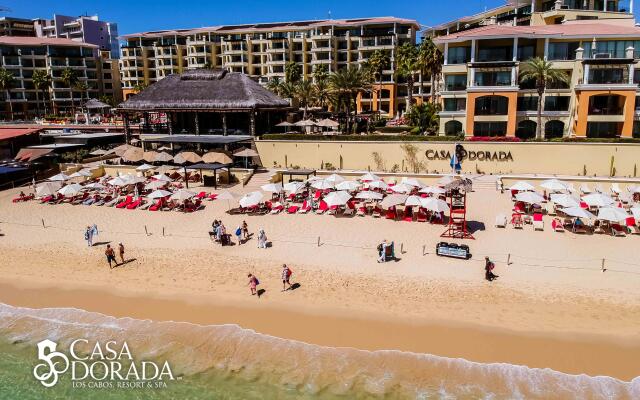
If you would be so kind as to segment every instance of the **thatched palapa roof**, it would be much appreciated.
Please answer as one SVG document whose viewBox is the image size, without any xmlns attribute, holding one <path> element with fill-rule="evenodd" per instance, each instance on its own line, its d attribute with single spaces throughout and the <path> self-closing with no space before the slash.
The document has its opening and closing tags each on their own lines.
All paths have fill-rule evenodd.
<svg viewBox="0 0 640 400">
<path fill-rule="evenodd" d="M 289 107 L 289 103 L 261 86 L 246 75 L 239 73 L 228 72 L 224 70 L 215 70 L 201 69 L 188 71 L 181 74 L 171 75 L 155 83 L 119 105 L 118 109 L 125 111 L 178 110 L 192 111 L 205 110 L 244 110 L 266 108 L 282 108 Z"/>
</svg>

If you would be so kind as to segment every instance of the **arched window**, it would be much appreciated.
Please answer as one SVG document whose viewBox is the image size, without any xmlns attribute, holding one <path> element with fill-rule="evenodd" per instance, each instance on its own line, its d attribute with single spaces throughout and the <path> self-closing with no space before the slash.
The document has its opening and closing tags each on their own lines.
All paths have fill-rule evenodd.
<svg viewBox="0 0 640 400">
<path fill-rule="evenodd" d="M 563 137 L 564 135 L 564 125 L 565 125 L 562 121 L 556 120 L 551 120 L 546 123 L 545 128 L 545 138 L 549 139 Z"/>
<path fill-rule="evenodd" d="M 521 139 L 530 139 L 535 137 L 536 133 L 537 123 L 531 120 L 524 120 L 519 122 L 517 127 L 516 136 Z"/>
<path fill-rule="evenodd" d="M 449 136 L 454 136 L 460 134 L 462 131 L 462 124 L 460 121 L 452 120 L 448 121 L 445 125 L 445 134 Z"/>
<path fill-rule="evenodd" d="M 484 96 L 478 97 L 475 101 L 475 115 L 508 115 L 509 98 L 502 96 Z"/>
</svg>

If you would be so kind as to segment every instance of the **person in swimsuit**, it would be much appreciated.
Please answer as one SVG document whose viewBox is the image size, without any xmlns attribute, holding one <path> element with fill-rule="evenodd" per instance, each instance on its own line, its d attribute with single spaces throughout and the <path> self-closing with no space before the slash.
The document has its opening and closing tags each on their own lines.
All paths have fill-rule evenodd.
<svg viewBox="0 0 640 400">
<path fill-rule="evenodd" d="M 251 295 L 256 295 L 257 293 L 257 288 L 258 282 L 257 278 L 253 275 L 252 274 L 248 274 L 249 281 L 248 284 L 249 288 L 250 286 Z"/>
<path fill-rule="evenodd" d="M 290 283 L 290 278 L 292 274 L 292 272 L 285 263 L 284 265 L 283 263 L 282 277 L 283 287 L 283 291 L 285 291 L 292 288 L 292 286 Z M 286 287 L 288 284 L 288 288 Z"/>
<path fill-rule="evenodd" d="M 118 265 L 116 260 L 115 253 L 113 249 L 110 245 L 107 245 L 105 252 L 106 257 L 110 268 L 112 268 L 112 262 L 115 263 L 116 267 Z"/>
</svg>

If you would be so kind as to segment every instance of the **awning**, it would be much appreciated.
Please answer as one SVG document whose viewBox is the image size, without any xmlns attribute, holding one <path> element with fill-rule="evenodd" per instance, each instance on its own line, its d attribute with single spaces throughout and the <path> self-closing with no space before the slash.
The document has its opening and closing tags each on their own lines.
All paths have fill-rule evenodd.
<svg viewBox="0 0 640 400">
<path fill-rule="evenodd" d="M 23 161 L 33 161 L 45 155 L 52 153 L 54 149 L 44 149 L 22 148 L 15 157 L 15 159 Z"/>
<path fill-rule="evenodd" d="M 0 140 L 7 140 L 13 138 L 31 134 L 36 133 L 43 128 L 0 128 Z"/>
<path fill-rule="evenodd" d="M 243 135 L 231 135 L 227 136 L 219 135 L 172 135 L 157 137 L 158 136 L 150 137 L 146 137 L 142 134 L 141 138 L 143 142 L 170 143 L 190 143 L 213 144 L 232 144 L 252 140 L 253 136 Z"/>
</svg>

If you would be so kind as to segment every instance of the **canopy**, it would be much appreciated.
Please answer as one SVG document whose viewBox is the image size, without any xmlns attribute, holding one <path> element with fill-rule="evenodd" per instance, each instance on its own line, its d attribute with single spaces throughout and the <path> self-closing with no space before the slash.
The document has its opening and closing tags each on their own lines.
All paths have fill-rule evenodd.
<svg viewBox="0 0 640 400">
<path fill-rule="evenodd" d="M 438 184 L 442 185 L 446 185 L 454 181 L 456 179 L 450 175 L 445 175 L 438 180 Z"/>
<path fill-rule="evenodd" d="M 415 178 L 411 178 L 403 177 L 401 181 L 401 184 L 404 184 L 415 187 L 421 187 L 425 186 L 422 182 Z"/>
<path fill-rule="evenodd" d="M 631 216 L 622 208 L 610 207 L 603 207 L 599 209 L 597 219 L 604 220 L 612 222 L 619 222 L 624 221 Z"/>
<path fill-rule="evenodd" d="M 372 191 L 363 191 L 358 193 L 355 197 L 358 199 L 371 200 L 379 200 L 383 199 L 384 195 L 380 193 Z"/>
<path fill-rule="evenodd" d="M 520 181 L 518 182 L 517 182 L 509 188 L 510 190 L 525 191 L 534 191 L 535 187 L 529 183 L 525 181 Z"/>
<path fill-rule="evenodd" d="M 262 185 L 261 188 L 263 191 L 268 192 L 278 193 L 283 191 L 283 187 L 281 183 L 270 183 L 268 184 Z"/>
<path fill-rule="evenodd" d="M 381 178 L 374 174 L 370 172 L 367 172 L 359 178 L 361 181 L 366 182 L 377 181 L 381 180 Z"/>
<path fill-rule="evenodd" d="M 83 188 L 83 186 L 79 184 L 75 183 L 67 185 L 66 186 L 58 190 L 58 194 L 59 193 L 64 196 L 73 196 L 80 192 Z"/>
<path fill-rule="evenodd" d="M 172 195 L 172 192 L 164 190 L 155 190 L 146 197 L 150 199 L 164 198 Z"/>
<path fill-rule="evenodd" d="M 556 204 L 565 208 L 572 207 L 580 207 L 580 200 L 574 196 L 569 194 L 551 194 L 551 201 Z"/>
<path fill-rule="evenodd" d="M 95 182 L 92 182 L 92 183 L 85 185 L 84 188 L 87 189 L 101 190 L 106 188 L 103 184 Z"/>
<path fill-rule="evenodd" d="M 112 149 L 108 152 L 109 154 L 112 153 L 116 154 L 118 156 L 122 157 L 124 153 L 128 150 L 133 148 L 137 148 L 137 147 L 129 145 L 130 144 L 123 144 Z"/>
<path fill-rule="evenodd" d="M 325 178 L 326 181 L 331 182 L 335 184 L 346 181 L 344 180 L 346 179 L 339 175 L 334 173 Z"/>
<path fill-rule="evenodd" d="M 157 181 L 153 181 L 145 185 L 145 189 L 148 190 L 156 190 L 167 185 L 168 182 L 160 180 L 155 180 Z"/>
<path fill-rule="evenodd" d="M 573 217 L 584 218 L 592 219 L 596 218 L 596 216 L 588 211 L 579 207 L 567 207 L 569 208 L 564 208 L 562 211 L 566 214 Z"/>
<path fill-rule="evenodd" d="M 384 190 L 388 189 L 388 184 L 381 180 L 375 180 L 368 183 L 368 185 L 369 188 L 375 188 L 379 189 Z"/>
<path fill-rule="evenodd" d="M 407 184 L 401 183 L 402 184 L 397 184 L 393 186 L 390 186 L 390 188 L 393 192 L 398 193 L 407 193 L 407 194 L 413 191 L 414 187 Z"/>
<path fill-rule="evenodd" d="M 239 201 L 240 206 L 245 207 L 252 207 L 257 205 L 261 202 L 263 198 L 263 194 L 260 192 L 256 191 L 247 194 L 242 197 Z"/>
<path fill-rule="evenodd" d="M 385 197 L 380 204 L 381 207 L 385 209 L 389 209 L 390 207 L 402 204 L 404 204 L 408 196 L 404 194 L 392 194 Z"/>
<path fill-rule="evenodd" d="M 630 210 L 632 214 L 636 220 L 640 220 L 640 207 L 634 207 L 630 209 Z"/>
<path fill-rule="evenodd" d="M 298 192 L 305 187 L 305 184 L 301 182 L 289 182 L 283 186 L 283 188 L 286 192 L 291 193 L 296 193 Z"/>
<path fill-rule="evenodd" d="M 596 192 L 583 196 L 582 200 L 590 206 L 601 207 L 605 207 L 610 205 L 616 202 L 610 197 L 601 193 Z"/>
<path fill-rule="evenodd" d="M 145 171 L 150 170 L 156 168 L 153 166 L 145 163 L 141 165 L 136 168 L 137 171 Z"/>
<path fill-rule="evenodd" d="M 134 147 L 127 149 L 121 156 L 123 159 L 132 162 L 137 162 L 142 160 L 143 158 L 143 152 L 142 148 Z"/>
<path fill-rule="evenodd" d="M 284 121 L 280 123 L 275 125 L 275 126 L 282 127 L 288 127 L 295 126 L 295 125 L 286 121 Z"/>
<path fill-rule="evenodd" d="M 314 125 L 321 127 L 335 128 L 339 126 L 339 123 L 333 120 L 329 119 L 323 119 L 319 121 Z"/>
<path fill-rule="evenodd" d="M 46 182 L 39 184 L 36 188 L 36 194 L 41 197 L 55 195 L 62 185 L 60 181 L 56 181 L 54 182 Z"/>
<path fill-rule="evenodd" d="M 193 163 L 197 163 L 202 161 L 202 158 L 200 156 L 193 152 L 182 152 L 180 153 L 174 157 L 174 163 L 179 164 Z"/>
<path fill-rule="evenodd" d="M 154 175 L 150 178 L 157 180 L 157 181 L 170 182 L 172 181 L 172 179 L 166 175 L 161 173 Z"/>
<path fill-rule="evenodd" d="M 555 179 L 551 179 L 543 181 L 540 185 L 540 187 L 544 188 L 551 191 L 565 191 L 569 189 L 569 188 L 568 184 L 559 180 L 554 178 Z"/>
<path fill-rule="evenodd" d="M 357 182 L 353 181 L 345 181 L 341 182 L 336 185 L 336 189 L 341 190 L 353 191 L 357 190 L 360 186 L 361 185 Z"/>
<path fill-rule="evenodd" d="M 92 177 L 93 175 L 91 172 L 85 169 L 82 169 L 82 170 L 75 172 L 68 177 L 71 178 L 88 177 Z"/>
<path fill-rule="evenodd" d="M 326 202 L 329 207 L 334 206 L 340 206 L 344 205 L 351 199 L 351 195 L 345 191 L 335 191 L 337 192 L 332 192 L 325 196 L 323 200 Z"/>
<path fill-rule="evenodd" d="M 318 180 L 311 183 L 311 187 L 315 188 L 320 190 L 331 189 L 335 187 L 335 183 L 325 180 L 327 179 L 322 179 L 324 180 Z"/>
<path fill-rule="evenodd" d="M 543 202 L 545 200 L 544 197 L 539 194 L 535 192 L 529 191 L 525 191 L 527 192 L 521 192 L 516 194 L 516 200 L 519 201 L 530 204 L 539 204 Z"/>
<path fill-rule="evenodd" d="M 109 185 L 116 186 L 125 186 L 130 184 L 126 178 L 120 176 L 107 181 L 107 182 Z"/>
<path fill-rule="evenodd" d="M 85 102 L 84 107 L 88 109 L 102 109 L 111 108 L 111 106 L 110 105 L 93 98 L 91 98 Z"/>
<path fill-rule="evenodd" d="M 422 199 L 420 196 L 412 195 L 413 196 L 408 196 L 404 204 L 406 205 L 404 206 L 422 206 Z"/>
<path fill-rule="evenodd" d="M 171 199 L 173 200 L 177 200 L 181 201 L 189 199 L 195 196 L 197 194 L 196 193 L 185 189 L 181 189 L 171 195 Z"/>
<path fill-rule="evenodd" d="M 446 190 L 435 186 L 425 186 L 419 190 L 420 193 L 435 194 L 442 194 L 446 193 Z"/>
<path fill-rule="evenodd" d="M 295 126 L 304 127 L 313 126 L 317 126 L 317 125 L 314 121 L 310 120 L 302 120 L 295 123 L 294 124 Z"/>
<path fill-rule="evenodd" d="M 155 162 L 168 162 L 172 161 L 174 157 L 169 154 L 165 152 L 159 152 L 161 153 L 157 153 L 153 160 Z"/>
</svg>

